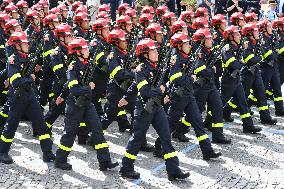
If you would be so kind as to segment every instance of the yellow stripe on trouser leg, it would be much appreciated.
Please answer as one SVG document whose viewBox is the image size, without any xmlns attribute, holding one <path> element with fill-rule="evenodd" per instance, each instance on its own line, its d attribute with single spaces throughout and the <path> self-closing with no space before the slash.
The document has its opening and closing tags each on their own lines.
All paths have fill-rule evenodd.
<svg viewBox="0 0 284 189">
<path fill-rule="evenodd" d="M 52 124 L 49 124 L 47 121 L 46 124 L 49 129 L 50 128 L 52 127 Z"/>
<path fill-rule="evenodd" d="M 109 147 L 107 143 L 103 143 L 95 145 L 95 149 L 98 150 L 104 148 L 108 148 Z"/>
<path fill-rule="evenodd" d="M 267 92 L 265 93 L 271 96 L 272 94 L 273 96 L 273 92 L 272 92 L 268 90 L 264 91 Z"/>
<path fill-rule="evenodd" d="M 184 116 L 181 121 L 184 125 L 190 127 L 191 125 L 192 124 L 188 122 L 184 119 L 186 118 Z"/>
<path fill-rule="evenodd" d="M 268 105 L 260 107 L 259 106 L 259 111 L 269 110 L 268 109 Z"/>
<path fill-rule="evenodd" d="M 69 152 L 72 151 L 72 148 L 64 146 L 65 145 L 60 144 L 59 147 L 61 150 Z"/>
<path fill-rule="evenodd" d="M 257 102 L 257 98 L 255 98 L 251 93 L 248 97 L 249 99 L 255 102 Z"/>
<path fill-rule="evenodd" d="M 177 156 L 177 152 L 175 151 L 170 153 L 164 154 L 164 158 L 165 160 L 171 158 L 176 157 Z"/>
<path fill-rule="evenodd" d="M 247 114 L 244 114 L 240 116 L 242 118 L 240 119 L 244 119 L 247 118 L 251 116 L 250 113 L 245 113 Z"/>
<path fill-rule="evenodd" d="M 236 107 L 238 106 L 234 104 L 230 101 L 228 101 L 228 105 L 234 109 L 238 108 Z"/>
<path fill-rule="evenodd" d="M 137 156 L 131 154 L 127 152 L 125 152 L 124 156 L 125 154 L 125 158 L 126 157 L 133 160 L 136 160 Z"/>
<path fill-rule="evenodd" d="M 52 92 L 52 93 L 49 94 L 49 98 L 51 98 L 56 94 Z"/>
<path fill-rule="evenodd" d="M 7 118 L 8 118 L 8 115 L 4 113 L 1 111 L 0 114 L 2 117 Z"/>
<path fill-rule="evenodd" d="M 120 111 L 119 111 L 117 115 L 118 116 L 126 115 L 128 113 L 124 110 Z"/>
<path fill-rule="evenodd" d="M 13 141 L 13 139 L 8 139 L 2 135 L 1 136 L 1 140 L 7 143 L 12 143 Z"/>
<path fill-rule="evenodd" d="M 82 123 L 84 122 L 80 123 L 80 127 L 86 127 L 86 123 Z"/>
<path fill-rule="evenodd" d="M 197 138 L 198 141 L 200 142 L 208 138 L 208 136 L 209 135 L 205 134 L 203 135 L 202 135 L 198 137 Z"/>
<path fill-rule="evenodd" d="M 283 101 L 283 98 L 281 97 L 276 97 L 278 98 L 274 98 L 274 102 L 281 101 Z"/>
<path fill-rule="evenodd" d="M 212 116 L 212 112 L 210 111 L 208 111 L 208 115 Z"/>
<path fill-rule="evenodd" d="M 50 135 L 49 134 L 45 134 L 40 136 L 39 135 L 39 140 L 42 140 L 50 138 Z"/>
<path fill-rule="evenodd" d="M 221 128 L 225 125 L 223 123 L 212 123 L 212 128 Z"/>
</svg>

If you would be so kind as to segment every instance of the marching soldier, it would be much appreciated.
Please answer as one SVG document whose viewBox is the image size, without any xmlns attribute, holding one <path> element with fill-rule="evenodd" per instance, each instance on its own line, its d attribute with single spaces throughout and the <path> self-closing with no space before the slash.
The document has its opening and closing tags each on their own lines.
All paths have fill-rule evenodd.
<svg viewBox="0 0 284 189">
<path fill-rule="evenodd" d="M 8 64 L 8 74 L 9 80 L 11 87 L 9 87 L 9 96 L 10 108 L 7 123 L 3 132 L 1 136 L 0 145 L 0 162 L 7 164 L 13 163 L 12 158 L 8 154 L 9 151 L 22 115 L 27 115 L 30 120 L 32 121 L 34 129 L 38 132 L 40 143 L 43 153 L 43 161 L 48 162 L 53 161 L 55 157 L 52 152 L 52 142 L 48 133 L 48 132 L 39 103 L 36 98 L 33 86 L 34 79 L 35 79 L 33 74 L 30 76 L 28 72 L 27 73 L 23 72 L 23 68 L 31 66 L 35 63 L 31 62 L 37 60 L 29 60 L 27 55 L 29 48 L 27 37 L 24 32 L 16 32 L 12 34 L 7 43 L 10 48 L 13 49 L 13 54 L 9 57 Z"/>
<path fill-rule="evenodd" d="M 226 41 L 226 44 L 223 50 L 222 55 L 222 60 L 224 64 L 223 66 L 224 70 L 221 82 L 221 92 L 223 104 L 225 106 L 223 111 L 224 115 L 229 114 L 231 110 L 228 106 L 234 107 L 237 105 L 232 104 L 229 100 L 233 97 L 236 99 L 239 107 L 240 115 L 243 125 L 243 133 L 257 133 L 263 130 L 259 127 L 254 126 L 248 107 L 246 98 L 245 94 L 240 78 L 240 71 L 243 65 L 241 58 L 242 58 L 241 50 L 240 46 L 241 38 L 240 30 L 235 26 L 230 26 L 223 32 L 223 36 Z"/>
<path fill-rule="evenodd" d="M 251 89 L 253 89 L 255 98 L 256 97 L 259 110 L 260 117 L 261 123 L 266 124 L 276 124 L 277 120 L 271 118 L 270 114 L 266 100 L 265 91 L 259 67 L 259 62 L 261 65 L 261 57 L 257 51 L 256 46 L 259 41 L 259 35 L 257 25 L 250 23 L 244 26 L 242 30 L 242 34 L 246 39 L 245 44 L 245 48 L 243 54 L 243 58 L 245 65 L 241 71 L 241 80 L 244 90 L 246 97 L 248 98 Z"/>
<path fill-rule="evenodd" d="M 263 20 L 258 22 L 258 26 L 263 35 L 261 48 L 262 56 L 262 62 L 260 66 L 261 68 L 261 73 L 264 85 L 267 93 L 270 88 L 271 88 L 273 93 L 275 108 L 275 115 L 278 116 L 284 116 L 284 111 L 282 94 L 281 90 L 280 77 L 279 70 L 277 62 L 278 56 L 276 53 L 276 50 L 274 42 L 272 36 L 272 30 L 271 23 L 266 20 Z"/>
<path fill-rule="evenodd" d="M 141 41 L 137 45 L 136 50 L 136 54 L 139 58 L 142 63 L 141 67 L 136 73 L 135 80 L 137 84 L 137 88 L 139 92 L 138 98 L 135 109 L 135 118 L 133 130 L 133 135 L 129 141 L 126 150 L 125 154 L 122 160 L 122 166 L 120 170 L 121 176 L 128 178 L 136 179 L 140 177 L 140 174 L 134 170 L 134 162 L 137 157 L 137 154 L 144 140 L 147 131 L 151 123 L 157 132 L 161 141 L 162 146 L 164 154 L 164 158 L 166 162 L 166 168 L 168 175 L 168 180 L 184 179 L 188 177 L 190 173 L 182 173 L 179 167 L 179 161 L 176 153 L 171 143 L 170 130 L 167 118 L 165 113 L 161 105 L 156 104 L 156 103 L 149 107 L 151 110 L 146 110 L 143 104 L 149 100 L 153 98 L 160 98 L 165 91 L 165 87 L 163 85 L 151 86 L 151 80 L 154 76 L 156 64 L 158 60 L 158 53 L 157 48 L 154 41 L 150 39 L 146 39 Z"/>
<path fill-rule="evenodd" d="M 72 165 L 67 162 L 67 158 L 71 151 L 76 136 L 79 130 L 79 126 L 81 122 L 85 122 L 88 126 L 88 128 L 92 133 L 92 141 L 94 141 L 94 147 L 97 151 L 97 158 L 99 162 L 99 169 L 102 171 L 116 167 L 118 163 L 113 163 L 111 160 L 108 145 L 103 135 L 101 124 L 100 120 L 97 114 L 94 106 L 91 100 L 92 91 L 95 87 L 95 85 L 92 81 L 86 84 L 84 81 L 83 75 L 80 73 L 89 69 L 85 69 L 87 68 L 89 61 L 89 52 L 88 43 L 82 38 L 74 38 L 68 45 L 68 53 L 74 56 L 73 60 L 69 66 L 68 71 L 68 80 L 67 84 L 70 91 L 67 104 L 65 119 L 64 121 L 65 125 L 64 127 L 65 133 L 61 138 L 59 148 L 56 153 L 55 167 L 64 170 L 72 170 Z"/>
</svg>

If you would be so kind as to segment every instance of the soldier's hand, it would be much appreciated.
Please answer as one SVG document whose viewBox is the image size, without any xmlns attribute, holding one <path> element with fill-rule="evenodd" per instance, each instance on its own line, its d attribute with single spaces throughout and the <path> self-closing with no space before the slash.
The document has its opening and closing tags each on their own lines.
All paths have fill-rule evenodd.
<svg viewBox="0 0 284 189">
<path fill-rule="evenodd" d="M 216 72 L 216 67 L 214 65 L 212 68 L 214 71 L 215 74 Z"/>
<path fill-rule="evenodd" d="M 30 75 L 33 80 L 34 82 L 36 78 L 36 76 L 34 74 L 32 74 Z"/>
<path fill-rule="evenodd" d="M 127 105 L 128 103 L 128 102 L 125 98 L 121 98 L 123 99 L 119 100 L 118 107 L 122 107 Z"/>
<path fill-rule="evenodd" d="M 8 88 L 10 83 L 9 84 L 9 80 L 8 79 L 4 81 L 4 84 L 5 88 Z"/>
<path fill-rule="evenodd" d="M 90 43 L 91 46 L 96 46 L 97 44 L 96 40 L 92 40 Z"/>
<path fill-rule="evenodd" d="M 95 87 L 95 83 L 91 82 L 90 81 L 89 86 L 91 89 L 92 91 Z"/>
<path fill-rule="evenodd" d="M 192 75 L 191 77 L 192 77 L 195 82 L 196 80 L 196 75 Z"/>
<path fill-rule="evenodd" d="M 35 67 L 35 72 L 39 72 L 42 68 L 42 66 L 37 64 Z"/>
<path fill-rule="evenodd" d="M 60 97 L 57 97 L 55 104 L 56 102 L 56 106 L 57 105 L 61 104 L 64 100 L 63 98 L 59 96 Z"/>
<path fill-rule="evenodd" d="M 160 88 L 163 94 L 165 92 L 165 88 L 162 84 L 160 87 Z"/>
<path fill-rule="evenodd" d="M 49 38 L 49 34 L 46 34 L 44 37 L 44 41 L 49 41 L 50 39 Z"/>
<path fill-rule="evenodd" d="M 175 55 L 171 57 L 170 61 L 172 65 L 175 65 L 176 64 L 177 56 Z"/>
<path fill-rule="evenodd" d="M 170 98 L 167 94 L 164 98 L 164 104 L 168 104 L 170 102 Z"/>
</svg>

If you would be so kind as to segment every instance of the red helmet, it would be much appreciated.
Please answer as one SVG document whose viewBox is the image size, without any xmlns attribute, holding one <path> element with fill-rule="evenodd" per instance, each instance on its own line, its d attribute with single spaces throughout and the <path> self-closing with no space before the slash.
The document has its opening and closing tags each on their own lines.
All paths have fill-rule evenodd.
<svg viewBox="0 0 284 189">
<path fill-rule="evenodd" d="M 187 26 L 185 22 L 181 20 L 176 21 L 171 27 L 171 30 L 172 34 L 179 32 L 182 32 L 183 30 L 183 28 L 187 28 Z"/>
<path fill-rule="evenodd" d="M 20 25 L 16 19 L 12 19 L 7 22 L 6 23 L 4 29 L 5 33 L 7 33 L 13 28 Z"/>
<path fill-rule="evenodd" d="M 42 7 L 40 4 L 36 4 L 32 6 L 31 9 L 32 10 L 34 10 L 39 11 L 43 9 L 43 5 Z"/>
<path fill-rule="evenodd" d="M 153 22 L 153 15 L 151 14 L 142 14 L 139 19 L 139 21 L 144 27 L 145 25 L 146 24 L 150 24 L 148 23 Z"/>
<path fill-rule="evenodd" d="M 166 21 L 171 19 L 172 18 L 176 18 L 176 15 L 172 12 L 169 12 L 165 13 L 162 17 L 162 23 L 166 23 Z"/>
<path fill-rule="evenodd" d="M 129 7 L 129 4 L 125 3 L 123 3 L 119 5 L 118 10 L 119 14 L 121 14 L 121 13 L 126 11 Z"/>
<path fill-rule="evenodd" d="M 234 33 L 239 32 L 240 32 L 239 28 L 236 26 L 232 25 L 232 26 L 227 27 L 223 33 L 223 37 L 224 39 L 228 39 L 228 37 Z"/>
<path fill-rule="evenodd" d="M 105 4 L 103 4 L 99 6 L 98 11 L 98 12 L 102 12 L 102 11 L 110 13 L 108 12 L 110 12 L 110 8 L 109 5 Z"/>
<path fill-rule="evenodd" d="M 52 8 L 50 11 L 49 9 L 49 13 L 59 15 L 60 13 L 60 9 L 57 7 Z"/>
<path fill-rule="evenodd" d="M 44 0 L 41 0 L 37 3 L 44 7 L 49 7 L 49 5 L 48 1 Z"/>
<path fill-rule="evenodd" d="M 95 20 L 92 26 L 92 30 L 94 31 L 103 29 L 104 28 L 110 27 L 108 22 L 107 20 L 103 18 L 98 18 L 100 19 Z"/>
<path fill-rule="evenodd" d="M 275 19 L 272 24 L 272 28 L 275 29 L 280 29 L 277 27 L 282 26 L 284 25 L 284 18 L 282 17 Z"/>
<path fill-rule="evenodd" d="M 39 16 L 38 17 L 38 12 L 35 10 L 31 10 L 27 12 L 26 15 L 26 20 L 29 20 L 30 21 L 34 19 L 34 18 L 38 18 Z"/>
<path fill-rule="evenodd" d="M 12 3 L 8 4 L 5 8 L 5 12 L 8 14 L 12 13 L 13 12 L 17 12 L 17 6 L 16 6 Z"/>
<path fill-rule="evenodd" d="M 148 14 L 146 13 L 152 14 L 156 13 L 154 12 L 154 8 L 151 6 L 146 5 L 146 7 L 145 5 L 141 11 L 142 14 Z"/>
<path fill-rule="evenodd" d="M 243 36 L 252 35 L 253 31 L 258 31 L 258 28 L 256 24 L 252 23 L 247 23 L 242 29 L 242 34 Z"/>
<path fill-rule="evenodd" d="M 208 23 L 206 19 L 202 17 L 199 17 L 195 19 L 192 25 L 193 28 L 196 29 L 208 27 Z"/>
<path fill-rule="evenodd" d="M 81 5 L 76 9 L 75 14 L 79 14 L 77 13 L 82 12 L 88 13 L 88 9 L 86 5 Z"/>
<path fill-rule="evenodd" d="M 120 29 L 116 29 L 112 30 L 109 34 L 108 41 L 110 43 L 112 43 L 120 41 L 125 41 L 126 39 L 126 35 L 124 31 Z"/>
<path fill-rule="evenodd" d="M 125 15 L 127 15 L 132 18 L 136 18 L 137 17 L 136 12 L 136 10 L 132 8 L 130 8 L 126 10 Z"/>
<path fill-rule="evenodd" d="M 262 20 L 258 22 L 257 25 L 260 31 L 266 30 L 267 26 L 271 23 L 267 20 Z"/>
<path fill-rule="evenodd" d="M 73 19 L 75 24 L 81 23 L 81 22 L 85 21 L 89 21 L 89 19 L 87 13 L 83 12 L 80 12 L 76 14 Z"/>
<path fill-rule="evenodd" d="M 181 13 L 180 18 L 180 19 L 184 21 L 189 18 L 190 18 L 190 19 L 194 17 L 194 12 L 191 10 L 187 11 L 185 11 Z"/>
<path fill-rule="evenodd" d="M 168 10 L 168 7 L 164 5 L 162 6 L 157 7 L 156 11 L 156 15 L 161 16 L 165 14 Z"/>
<path fill-rule="evenodd" d="M 72 5 L 72 11 L 75 12 L 77 8 L 81 5 L 83 4 L 79 1 L 75 1 Z"/>
<path fill-rule="evenodd" d="M 221 24 L 222 23 L 226 23 L 226 20 L 224 16 L 220 14 L 216 14 L 218 15 L 213 16 L 212 21 L 212 25 L 213 27 Z"/>
<path fill-rule="evenodd" d="M 176 33 L 172 36 L 170 40 L 170 45 L 171 43 L 172 47 L 177 47 L 183 44 L 184 43 L 188 42 L 189 40 L 187 35 L 183 33 L 179 32 L 181 33 Z"/>
<path fill-rule="evenodd" d="M 253 20 L 257 20 L 258 18 L 256 13 L 252 12 L 250 13 L 245 13 L 245 22 L 252 22 Z"/>
<path fill-rule="evenodd" d="M 27 2 L 25 0 L 21 0 L 16 4 L 17 8 L 27 8 L 28 6 Z"/>
<path fill-rule="evenodd" d="M 0 16 L 0 22 L 4 22 L 5 23 L 9 21 L 10 20 L 10 16 L 9 15 L 5 13 L 1 13 Z"/>
<path fill-rule="evenodd" d="M 230 18 L 230 20 L 231 24 L 238 25 L 238 21 L 241 20 L 245 19 L 244 18 L 242 13 L 240 12 L 236 12 L 232 14 Z"/>
<path fill-rule="evenodd" d="M 208 9 L 204 7 L 198 7 L 195 12 L 195 16 L 196 18 L 199 17 L 204 17 L 204 15 L 208 15 Z"/>
<path fill-rule="evenodd" d="M 56 7 L 61 11 L 67 11 L 68 10 L 66 5 L 63 3 L 60 4 Z"/>
<path fill-rule="evenodd" d="M 162 34 L 162 27 L 159 25 L 161 24 L 154 23 L 150 24 L 145 30 L 145 34 L 147 38 L 148 37 L 149 39 L 150 35 L 151 34 L 155 34 L 159 33 Z"/>
<path fill-rule="evenodd" d="M 58 37 L 63 37 L 69 35 L 71 35 L 71 28 L 68 24 L 63 23 L 59 25 L 55 28 L 55 29 L 54 33 L 55 37 L 60 38 Z"/>
<path fill-rule="evenodd" d="M 88 44 L 86 40 L 85 39 L 80 37 L 75 37 L 77 38 L 73 38 L 71 42 L 68 45 L 68 54 L 73 54 L 79 52 L 83 49 L 84 49 L 88 48 Z"/>
<path fill-rule="evenodd" d="M 13 0 L 3 0 L 2 6 L 4 6 L 4 7 L 13 2 L 11 1 Z"/>
<path fill-rule="evenodd" d="M 199 42 L 200 41 L 205 40 L 207 38 L 211 38 L 212 36 L 210 30 L 207 28 L 201 28 L 203 29 L 199 29 L 194 33 L 193 38 L 195 43 Z"/>
<path fill-rule="evenodd" d="M 96 19 L 103 18 L 107 18 L 111 16 L 106 12 L 102 11 L 104 12 L 99 12 L 96 17 Z"/>
<path fill-rule="evenodd" d="M 59 22 L 59 20 L 56 14 L 50 14 L 46 16 L 43 20 L 43 21 L 44 26 L 48 26 L 47 25 L 52 23 L 55 22 Z"/>
<path fill-rule="evenodd" d="M 142 54 L 147 53 L 152 49 L 157 49 L 157 46 L 155 41 L 151 39 L 147 38 L 144 39 L 140 41 L 139 42 L 136 47 L 136 56 L 140 56 Z"/>
<path fill-rule="evenodd" d="M 125 26 L 127 24 L 132 24 L 132 22 L 129 16 L 127 15 L 123 15 L 121 16 L 116 20 L 116 24 L 119 26 Z"/>
<path fill-rule="evenodd" d="M 22 31 L 20 32 L 13 32 L 8 40 L 8 42 L 7 42 L 9 46 L 12 45 L 24 43 L 28 43 L 27 35 Z"/>
</svg>

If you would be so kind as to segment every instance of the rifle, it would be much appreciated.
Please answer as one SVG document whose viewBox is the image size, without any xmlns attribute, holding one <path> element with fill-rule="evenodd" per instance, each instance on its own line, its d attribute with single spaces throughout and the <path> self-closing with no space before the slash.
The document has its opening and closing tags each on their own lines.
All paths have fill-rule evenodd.
<svg viewBox="0 0 284 189">
<path fill-rule="evenodd" d="M 166 76 L 168 66 L 170 59 L 172 51 L 172 48 L 170 48 L 170 49 L 167 53 L 167 54 L 161 62 L 160 60 L 160 64 L 157 68 L 157 71 L 151 83 L 151 88 L 153 88 L 160 87 L 164 80 L 165 74 Z M 153 110 L 155 105 L 158 106 L 161 104 L 162 95 L 160 96 L 156 96 L 148 99 L 148 100 L 144 106 L 145 111 L 149 113 L 152 113 Z"/>
</svg>

